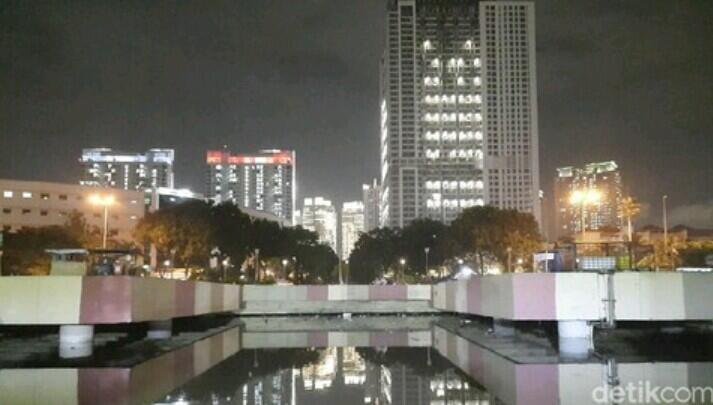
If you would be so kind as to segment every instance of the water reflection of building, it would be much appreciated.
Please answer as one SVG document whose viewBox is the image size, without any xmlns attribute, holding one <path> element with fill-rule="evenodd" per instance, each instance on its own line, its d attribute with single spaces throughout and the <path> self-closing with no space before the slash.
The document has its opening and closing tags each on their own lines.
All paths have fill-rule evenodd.
<svg viewBox="0 0 713 405">
<path fill-rule="evenodd" d="M 323 390 L 336 385 L 362 385 L 366 378 L 365 374 L 366 364 L 354 347 L 348 347 L 346 348 L 328 348 L 324 350 L 323 356 L 320 362 L 301 369 L 304 391 L 310 391 Z"/>
<path fill-rule="evenodd" d="M 280 405 L 293 403 L 293 389 L 297 375 L 297 371 L 292 369 L 285 369 L 270 375 L 254 378 L 250 382 L 243 385 L 236 393 L 234 403 L 239 404 L 264 405 Z"/>
<path fill-rule="evenodd" d="M 464 377 L 450 368 L 431 375 L 429 370 L 436 369 L 443 370 L 443 365 L 435 365 L 435 359 L 438 355 L 433 352 L 434 365 L 431 365 L 425 351 L 407 352 L 415 363 L 419 357 L 423 359 L 423 370 L 409 360 L 408 365 L 397 361 L 389 361 L 387 365 L 380 362 L 366 361 L 354 347 L 337 348 L 331 347 L 321 351 L 320 361 L 300 368 L 287 369 L 262 377 L 256 377 L 237 390 L 234 403 L 250 405 L 262 405 L 295 404 L 300 405 L 325 404 L 354 405 L 358 404 L 391 405 L 417 405 L 466 404 L 489 405 L 491 401 L 488 394 L 470 382 Z"/>
</svg>

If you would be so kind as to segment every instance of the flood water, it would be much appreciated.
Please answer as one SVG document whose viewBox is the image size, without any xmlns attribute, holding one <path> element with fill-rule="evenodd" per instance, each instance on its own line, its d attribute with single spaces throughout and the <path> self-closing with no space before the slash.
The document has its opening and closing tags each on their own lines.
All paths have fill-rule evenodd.
<svg viewBox="0 0 713 405">
<path fill-rule="evenodd" d="M 633 356 L 607 357 L 595 352 L 575 359 L 562 357 L 545 334 L 537 333 L 503 337 L 494 335 L 487 325 L 468 323 L 453 317 L 368 317 L 349 319 L 316 317 L 298 318 L 256 318 L 233 319 L 223 327 L 204 331 L 175 331 L 171 339 L 159 342 L 117 337 L 116 333 L 97 338 L 93 354 L 85 358 L 62 359 L 52 345 L 52 337 L 45 336 L 29 345 L 35 348 L 19 354 L 0 350 L 0 404 L 317 404 L 389 404 L 410 405 L 433 404 L 543 404 L 657 403 L 641 401 L 618 401 L 610 395 L 616 389 L 630 387 L 642 389 L 647 383 L 654 386 L 691 389 L 713 385 L 713 362 L 689 358 L 684 361 L 668 358 L 664 361 Z M 712 387 L 710 396 L 680 397 L 675 401 L 658 403 L 713 403 Z"/>
</svg>

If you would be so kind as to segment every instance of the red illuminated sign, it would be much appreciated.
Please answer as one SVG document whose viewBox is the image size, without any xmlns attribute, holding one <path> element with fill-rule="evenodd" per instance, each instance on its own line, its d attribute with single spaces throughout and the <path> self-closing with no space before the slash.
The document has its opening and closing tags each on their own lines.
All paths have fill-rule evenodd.
<svg viewBox="0 0 713 405">
<path fill-rule="evenodd" d="M 216 164 L 233 164 L 237 165 L 254 164 L 283 165 L 292 163 L 292 154 L 289 152 L 284 152 L 282 151 L 269 154 L 253 156 L 249 155 L 230 155 L 230 153 L 221 151 L 208 151 L 206 157 L 207 164 L 215 165 Z"/>
</svg>

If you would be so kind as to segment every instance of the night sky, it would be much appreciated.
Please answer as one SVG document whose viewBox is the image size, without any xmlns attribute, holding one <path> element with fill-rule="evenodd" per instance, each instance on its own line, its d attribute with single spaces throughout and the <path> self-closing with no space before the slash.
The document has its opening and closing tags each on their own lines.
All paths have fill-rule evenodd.
<svg viewBox="0 0 713 405">
<path fill-rule="evenodd" d="M 360 198 L 361 184 L 378 175 L 378 64 L 384 42 L 385 0 L 264 0 L 140 2 L 126 1 L 4 1 L 0 2 L 0 178 L 77 182 L 79 174 L 77 162 L 81 148 L 106 146 L 135 152 L 158 146 L 176 148 L 176 184 L 204 192 L 204 150 L 228 145 L 232 150 L 248 152 L 263 148 L 297 149 L 299 196 L 323 195 L 337 202 Z M 627 192 L 650 204 L 641 222 L 659 223 L 660 195 L 669 194 L 672 222 L 713 228 L 713 1 L 606 1 L 536 0 L 539 119 L 542 188 L 550 196 L 555 167 L 601 160 L 616 160 L 620 165 Z"/>
</svg>

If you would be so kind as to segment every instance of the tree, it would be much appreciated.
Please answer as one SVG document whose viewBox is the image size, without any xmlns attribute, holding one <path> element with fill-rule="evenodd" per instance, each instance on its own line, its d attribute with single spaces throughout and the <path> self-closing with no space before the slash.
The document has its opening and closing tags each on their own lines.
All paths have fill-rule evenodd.
<svg viewBox="0 0 713 405">
<path fill-rule="evenodd" d="M 485 262 L 492 261 L 499 263 L 502 267 L 506 267 L 509 255 L 521 258 L 527 263 L 531 258 L 532 254 L 539 249 L 541 239 L 536 221 L 532 215 L 509 209 L 504 210 L 489 206 L 467 208 L 451 224 L 452 238 L 457 241 L 457 248 L 460 254 L 466 257 L 472 255 L 477 259 L 481 273 L 485 273 Z"/>
<path fill-rule="evenodd" d="M 147 215 L 140 221 L 135 230 L 135 238 L 145 245 L 153 244 L 162 257 L 172 259 L 176 267 L 199 268 L 204 267 L 207 263 L 210 251 L 212 247 L 210 205 L 206 203 L 197 201 L 191 201 L 154 212 Z"/>
<path fill-rule="evenodd" d="M 389 269 L 396 265 L 398 260 L 398 248 L 400 235 L 399 231 L 389 228 L 379 228 L 366 233 L 361 234 L 354 247 L 349 257 L 350 275 L 350 280 L 359 283 L 370 283 L 374 280 L 387 273 Z"/>
<path fill-rule="evenodd" d="M 79 248 L 83 247 L 80 240 L 66 226 L 49 226 L 34 228 L 24 228 L 15 233 L 6 234 L 4 243 L 3 264 L 2 268 L 5 274 L 20 275 L 48 275 L 50 270 L 50 256 L 46 253 L 47 249 Z"/>
<path fill-rule="evenodd" d="M 339 264 L 339 259 L 331 247 L 322 243 L 302 243 L 297 246 L 296 256 L 295 254 L 298 271 L 294 282 L 298 284 L 303 282 L 312 283 L 324 283 L 335 282 L 334 275 L 334 268 Z"/>
<path fill-rule="evenodd" d="M 450 236 L 448 226 L 440 222 L 429 219 L 418 219 L 413 221 L 402 230 L 399 235 L 398 250 L 398 256 L 406 258 L 407 263 L 406 270 L 408 275 L 418 278 L 421 278 L 427 275 L 426 262 L 426 254 L 425 249 L 428 248 L 428 261 L 429 266 L 437 266 L 442 265 L 445 260 L 453 255 L 455 250 L 453 242 Z"/>
<path fill-rule="evenodd" d="M 628 241 L 631 242 L 633 241 L 632 218 L 636 216 L 640 213 L 641 209 L 641 205 L 634 200 L 633 197 L 626 197 L 622 199 L 620 206 L 621 215 L 627 219 L 627 227 Z"/>
<path fill-rule="evenodd" d="M 301 280 L 327 280 L 337 261 L 335 253 L 327 246 L 320 245 L 316 234 L 300 227 L 282 227 L 275 222 L 250 217 L 232 203 L 225 203 L 213 206 L 207 203 L 193 201 L 159 210 L 144 217 L 139 223 L 135 231 L 136 238 L 146 246 L 153 244 L 162 257 L 174 259 L 176 266 L 193 268 L 201 279 L 241 281 L 241 271 L 246 268 L 251 269 L 253 282 L 261 278 L 256 270 L 266 268 L 261 264 L 280 263 L 284 259 L 296 258 L 302 275 Z M 216 248 L 220 253 L 218 259 L 221 269 L 205 270 L 210 255 Z"/>
</svg>

